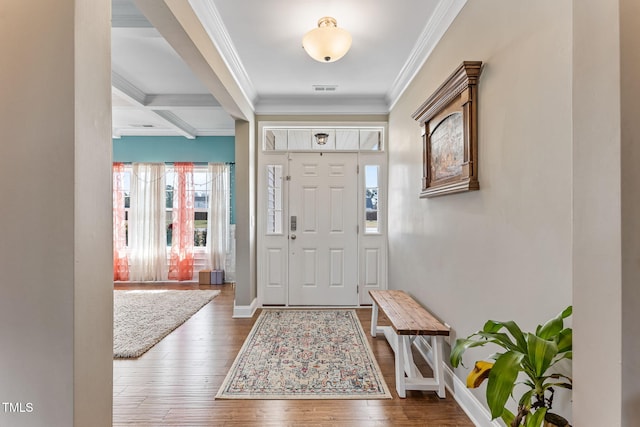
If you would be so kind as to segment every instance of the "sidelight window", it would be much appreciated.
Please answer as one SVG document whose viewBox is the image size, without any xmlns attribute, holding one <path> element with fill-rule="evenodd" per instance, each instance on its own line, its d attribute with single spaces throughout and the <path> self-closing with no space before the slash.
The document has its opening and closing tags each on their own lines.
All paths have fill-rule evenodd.
<svg viewBox="0 0 640 427">
<path fill-rule="evenodd" d="M 282 183 L 283 179 L 283 165 L 267 165 L 267 178 L 266 182 L 267 190 L 267 234 L 283 234 L 283 187 Z"/>
<path fill-rule="evenodd" d="M 380 233 L 380 226 L 379 217 L 380 213 L 379 192 L 379 185 L 380 165 L 365 165 L 365 190 L 364 194 L 365 218 L 365 233 Z"/>
</svg>

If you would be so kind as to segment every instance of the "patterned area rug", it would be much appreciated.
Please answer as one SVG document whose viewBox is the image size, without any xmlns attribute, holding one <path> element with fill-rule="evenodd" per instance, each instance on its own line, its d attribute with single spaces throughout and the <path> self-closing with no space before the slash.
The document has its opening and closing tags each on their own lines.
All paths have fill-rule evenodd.
<svg viewBox="0 0 640 427">
<path fill-rule="evenodd" d="M 263 310 L 246 340 L 216 397 L 224 399 L 389 399 L 391 396 L 354 310 Z"/>
<path fill-rule="evenodd" d="M 151 290 L 129 291 L 114 290 L 114 358 L 136 358 L 144 353 L 192 316 L 221 292 L 217 290 Z"/>
</svg>

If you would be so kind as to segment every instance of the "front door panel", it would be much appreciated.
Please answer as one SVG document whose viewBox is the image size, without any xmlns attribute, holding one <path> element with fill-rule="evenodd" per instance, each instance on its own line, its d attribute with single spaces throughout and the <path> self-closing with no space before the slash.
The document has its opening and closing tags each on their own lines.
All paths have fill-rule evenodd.
<svg viewBox="0 0 640 427">
<path fill-rule="evenodd" d="M 290 163 L 289 212 L 289 305 L 354 305 L 358 304 L 357 291 L 357 276 L 358 272 L 357 249 L 357 154 L 349 153 L 301 153 L 291 154 Z"/>
</svg>

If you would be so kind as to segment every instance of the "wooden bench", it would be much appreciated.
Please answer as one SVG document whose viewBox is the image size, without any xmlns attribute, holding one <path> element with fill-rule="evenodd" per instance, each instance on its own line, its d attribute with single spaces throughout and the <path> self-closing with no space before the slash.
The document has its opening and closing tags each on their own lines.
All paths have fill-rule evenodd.
<svg viewBox="0 0 640 427">
<path fill-rule="evenodd" d="M 449 335 L 449 328 L 439 321 L 404 291 L 394 290 L 370 290 L 369 294 L 373 300 L 371 326 L 371 336 L 376 337 L 377 333 L 383 333 L 395 353 L 395 367 L 396 389 L 400 398 L 406 398 L 406 390 L 423 390 L 436 391 L 440 398 L 445 398 L 445 392 L 442 353 L 443 337 Z M 433 378 L 424 378 L 414 363 L 411 347 L 413 342 L 419 336 L 431 336 L 432 364 Z M 378 326 L 378 309 L 381 309 L 390 321 L 391 326 Z"/>
</svg>

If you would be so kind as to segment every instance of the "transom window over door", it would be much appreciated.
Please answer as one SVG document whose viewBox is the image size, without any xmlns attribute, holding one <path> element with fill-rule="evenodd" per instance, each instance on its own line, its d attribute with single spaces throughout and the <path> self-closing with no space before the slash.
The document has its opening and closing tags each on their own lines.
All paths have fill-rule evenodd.
<svg viewBox="0 0 640 427">
<path fill-rule="evenodd" d="M 263 128 L 263 151 L 287 152 L 318 151 L 328 152 L 333 151 L 383 151 L 384 127 L 380 126 L 360 127 L 356 128 L 347 126 L 333 127 L 309 127 L 303 126 L 282 128 L 276 126 Z"/>
</svg>

